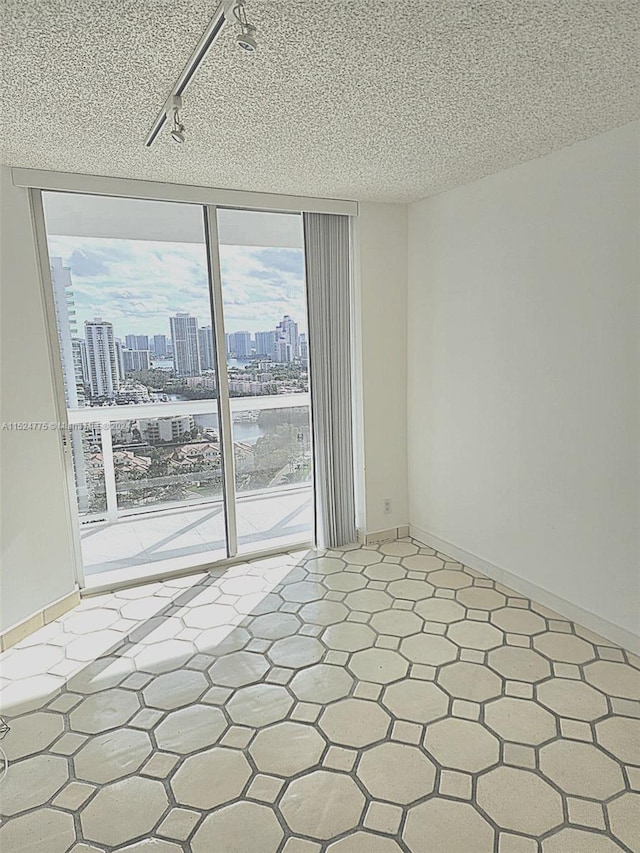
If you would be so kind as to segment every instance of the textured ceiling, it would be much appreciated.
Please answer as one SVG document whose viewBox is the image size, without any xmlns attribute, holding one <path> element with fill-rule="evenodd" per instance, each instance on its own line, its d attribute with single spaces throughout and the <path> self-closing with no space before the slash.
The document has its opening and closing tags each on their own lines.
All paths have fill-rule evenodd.
<svg viewBox="0 0 640 853">
<path fill-rule="evenodd" d="M 183 147 L 169 141 L 165 132 L 150 150 L 142 144 L 156 114 L 216 6 L 203 0 L 3 0 L 3 56 L 2 160 L 12 165 L 294 194 L 401 201 L 417 199 L 478 178 L 638 118 L 638 0 L 455 0 L 390 2 L 283 0 L 246 0 L 249 16 L 259 29 L 259 52 L 248 57 L 232 42 L 236 31 L 228 25 L 187 91 L 183 113 L 189 140 Z"/>
</svg>

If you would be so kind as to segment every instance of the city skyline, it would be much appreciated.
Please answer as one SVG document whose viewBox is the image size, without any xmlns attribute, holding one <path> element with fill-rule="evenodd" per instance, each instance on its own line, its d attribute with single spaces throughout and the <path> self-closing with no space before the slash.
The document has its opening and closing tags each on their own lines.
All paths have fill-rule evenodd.
<svg viewBox="0 0 640 853">
<path fill-rule="evenodd" d="M 198 244 L 168 243 L 100 238 L 49 236 L 50 257 L 61 257 L 63 266 L 70 267 L 78 325 L 99 315 L 113 323 L 115 336 L 124 341 L 127 335 L 170 336 L 169 316 L 181 312 L 197 317 L 199 326 L 211 325 L 205 247 Z M 276 328 L 284 315 L 296 316 L 300 332 L 306 332 L 306 312 L 303 253 L 301 249 L 230 246 L 220 246 L 226 333 L 248 331 L 253 334 Z"/>
</svg>

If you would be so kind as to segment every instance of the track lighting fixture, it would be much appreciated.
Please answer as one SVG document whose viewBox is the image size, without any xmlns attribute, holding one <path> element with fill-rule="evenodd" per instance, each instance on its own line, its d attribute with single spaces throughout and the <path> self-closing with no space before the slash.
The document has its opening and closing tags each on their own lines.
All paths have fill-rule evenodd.
<svg viewBox="0 0 640 853">
<path fill-rule="evenodd" d="M 145 140 L 145 147 L 151 147 L 167 121 L 173 122 L 170 132 L 171 138 L 179 144 L 185 141 L 185 128 L 180 120 L 179 111 L 182 105 L 182 97 L 187 87 L 223 28 L 226 21 L 233 21 L 239 25 L 240 31 L 236 37 L 236 42 L 245 52 L 254 53 L 257 48 L 256 37 L 256 28 L 248 21 L 245 6 L 245 0 L 221 0 L 205 31 L 201 37 L 172 88 L 165 104 L 159 112 Z"/>
<path fill-rule="evenodd" d="M 171 100 L 171 108 L 173 112 L 173 127 L 170 132 L 170 135 L 173 141 L 177 143 L 183 143 L 185 140 L 185 128 L 180 119 L 179 112 L 182 105 L 182 98 L 179 96 L 173 96 Z"/>
<path fill-rule="evenodd" d="M 256 29 L 253 25 L 249 23 L 247 18 L 244 0 L 239 0 L 233 9 L 233 13 L 241 28 L 241 32 L 237 35 L 236 40 L 239 46 L 244 50 L 251 53 L 255 52 L 257 48 L 257 44 L 255 39 Z"/>
</svg>

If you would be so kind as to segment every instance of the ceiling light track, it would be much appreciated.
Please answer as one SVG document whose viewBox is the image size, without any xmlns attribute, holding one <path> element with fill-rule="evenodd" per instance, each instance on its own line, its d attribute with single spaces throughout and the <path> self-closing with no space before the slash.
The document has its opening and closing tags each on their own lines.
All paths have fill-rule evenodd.
<svg viewBox="0 0 640 853">
<path fill-rule="evenodd" d="M 185 129 L 179 117 L 179 110 L 182 105 L 182 96 L 210 49 L 217 39 L 226 21 L 234 21 L 241 27 L 237 39 L 238 45 L 247 52 L 254 52 L 257 47 L 255 37 L 256 29 L 247 19 L 245 0 L 222 0 L 172 88 L 168 98 L 158 114 L 145 141 L 145 147 L 151 147 L 167 121 L 172 118 L 171 138 L 178 142 L 183 142 L 185 137 Z"/>
</svg>

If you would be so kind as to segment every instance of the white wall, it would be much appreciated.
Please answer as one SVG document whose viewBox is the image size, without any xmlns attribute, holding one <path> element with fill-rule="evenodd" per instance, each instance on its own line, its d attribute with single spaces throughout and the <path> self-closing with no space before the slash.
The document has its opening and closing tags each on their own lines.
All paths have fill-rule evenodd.
<svg viewBox="0 0 640 853">
<path fill-rule="evenodd" d="M 0 501 L 0 632 L 73 590 L 75 585 L 72 567 L 72 545 L 68 531 L 63 462 L 59 434 L 52 431 L 17 431 L 0 429 L 1 486 Z M 44 312 L 34 246 L 27 190 L 12 187 L 9 169 L 0 167 L 0 422 L 57 422 Z"/>
<path fill-rule="evenodd" d="M 591 622 L 623 642 L 632 642 L 628 632 L 638 631 L 640 560 L 639 348 L 638 163 L 639 124 L 630 125 L 409 207 L 408 394 L 410 520 L 413 526 L 497 567 L 508 570 L 532 590 L 539 588 L 564 601 L 570 615 L 595 614 Z"/>
<path fill-rule="evenodd" d="M 354 237 L 356 358 L 354 377 L 357 427 L 360 437 L 357 448 L 360 482 L 357 497 L 357 525 L 360 530 L 370 533 L 408 524 L 406 420 L 406 380 L 407 362 L 406 339 L 407 215 L 407 205 L 366 203 L 360 204 Z M 383 510 L 385 497 L 391 499 L 391 513 L 385 514 Z"/>
</svg>

